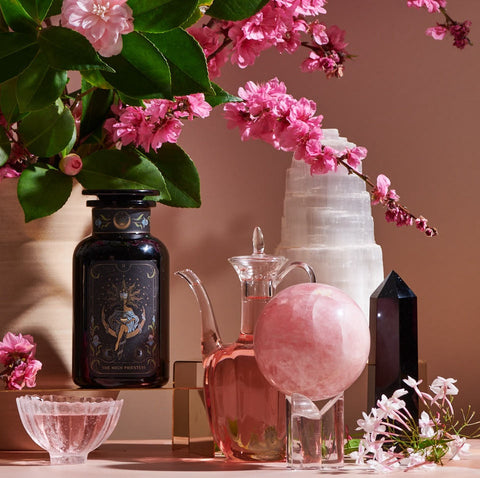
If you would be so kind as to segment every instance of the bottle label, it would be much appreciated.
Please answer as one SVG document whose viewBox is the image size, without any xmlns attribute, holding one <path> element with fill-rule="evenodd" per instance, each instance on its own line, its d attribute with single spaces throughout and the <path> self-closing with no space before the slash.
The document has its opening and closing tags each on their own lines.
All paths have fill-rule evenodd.
<svg viewBox="0 0 480 478">
<path fill-rule="evenodd" d="M 88 360 L 91 373 L 98 377 L 145 377 L 153 374 L 158 366 L 159 339 L 158 335 L 159 291 L 159 272 L 155 261 L 99 261 L 92 264 L 88 271 L 87 302 L 89 322 L 88 333 Z"/>
<path fill-rule="evenodd" d="M 111 208 L 94 208 L 92 212 L 93 230 L 96 234 L 103 233 L 148 233 L 150 230 L 150 216 L 151 212 L 149 208 L 143 209 L 133 208 L 129 209 Z"/>
</svg>

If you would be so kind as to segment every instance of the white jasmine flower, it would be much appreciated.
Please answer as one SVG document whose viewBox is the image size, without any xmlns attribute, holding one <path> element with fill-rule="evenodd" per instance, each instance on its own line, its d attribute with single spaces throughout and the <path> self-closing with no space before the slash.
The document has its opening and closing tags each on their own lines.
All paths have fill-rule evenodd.
<svg viewBox="0 0 480 478">
<path fill-rule="evenodd" d="M 435 435 L 434 424 L 433 420 L 430 417 L 425 411 L 422 411 L 419 421 L 420 432 L 420 436 L 423 438 L 430 438 L 434 436 Z"/>
<path fill-rule="evenodd" d="M 436 394 L 433 400 L 442 400 L 446 398 L 450 395 L 457 395 L 459 391 L 457 387 L 453 384 L 457 382 L 457 379 L 449 378 L 445 379 L 445 378 L 439 376 L 434 380 L 430 386 L 430 389 Z"/>
</svg>

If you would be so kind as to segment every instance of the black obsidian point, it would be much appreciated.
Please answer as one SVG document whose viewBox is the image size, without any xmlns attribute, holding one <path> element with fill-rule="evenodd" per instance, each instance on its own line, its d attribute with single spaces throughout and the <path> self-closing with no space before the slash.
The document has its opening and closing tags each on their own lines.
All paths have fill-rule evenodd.
<svg viewBox="0 0 480 478">
<path fill-rule="evenodd" d="M 371 349 L 369 361 L 370 366 L 369 389 L 369 406 L 373 408 L 382 395 L 389 397 L 397 389 L 404 388 L 410 393 L 402 398 L 406 403 L 408 409 L 414 418 L 418 419 L 418 399 L 414 391 L 405 385 L 403 380 L 409 376 L 418 380 L 418 342 L 417 319 L 417 297 L 404 281 L 396 272 L 392 271 L 371 296 L 370 309 Z"/>
</svg>

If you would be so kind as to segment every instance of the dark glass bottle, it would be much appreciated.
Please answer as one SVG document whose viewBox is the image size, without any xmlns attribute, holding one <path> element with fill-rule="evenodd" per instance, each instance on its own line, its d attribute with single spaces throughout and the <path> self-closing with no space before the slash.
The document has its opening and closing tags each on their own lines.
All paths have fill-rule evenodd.
<svg viewBox="0 0 480 478">
<path fill-rule="evenodd" d="M 87 205 L 92 207 L 93 234 L 79 243 L 75 250 L 73 260 L 73 380 L 79 386 L 89 388 L 160 387 L 168 381 L 169 361 L 169 260 L 167 248 L 157 239 L 150 235 L 150 208 L 155 205 L 154 201 L 145 200 L 145 196 L 156 196 L 159 191 L 147 190 L 84 190 L 84 195 L 96 195 L 99 199 L 87 201 Z"/>
</svg>

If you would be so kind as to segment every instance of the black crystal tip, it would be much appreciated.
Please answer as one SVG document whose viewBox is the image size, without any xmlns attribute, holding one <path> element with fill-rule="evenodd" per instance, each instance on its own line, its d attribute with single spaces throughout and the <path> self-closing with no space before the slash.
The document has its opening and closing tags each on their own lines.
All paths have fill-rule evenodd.
<svg viewBox="0 0 480 478">
<path fill-rule="evenodd" d="M 87 200 L 87 206 L 98 207 L 152 207 L 156 205 L 155 201 L 150 198 L 155 197 L 161 193 L 157 190 L 149 189 L 86 189 L 82 191 L 82 195 L 97 196 L 97 200 Z M 150 199 L 145 199 L 147 197 Z"/>
</svg>

